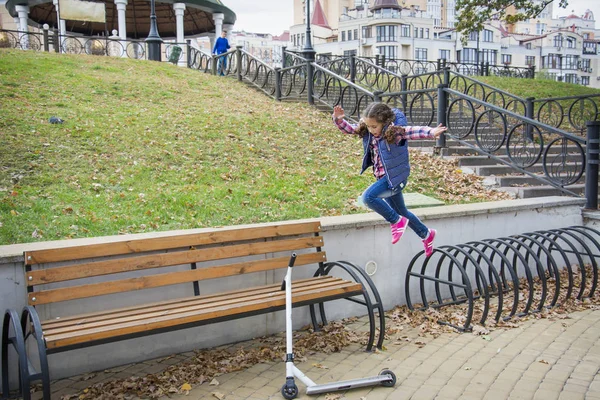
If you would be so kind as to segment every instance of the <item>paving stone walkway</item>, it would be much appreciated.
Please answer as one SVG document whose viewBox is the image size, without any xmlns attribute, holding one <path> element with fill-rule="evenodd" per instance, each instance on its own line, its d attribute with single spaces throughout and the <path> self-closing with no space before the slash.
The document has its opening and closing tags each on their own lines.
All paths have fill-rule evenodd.
<svg viewBox="0 0 600 400">
<path fill-rule="evenodd" d="M 313 396 L 306 395 L 304 385 L 296 379 L 300 392 L 298 399 L 313 399 L 330 400 L 345 399 L 368 400 L 437 399 L 441 400 L 458 399 L 538 399 L 547 400 L 600 399 L 600 309 L 571 313 L 567 319 L 541 319 L 525 321 L 518 328 L 494 330 L 485 336 L 477 336 L 470 333 L 444 333 L 434 338 L 428 335 L 422 336 L 417 328 L 407 328 L 385 342 L 385 351 L 367 354 L 359 344 L 351 345 L 339 353 L 310 355 L 305 362 L 297 363 L 298 367 L 317 384 L 376 375 L 384 368 L 392 369 L 398 378 L 394 388 L 380 386 Z M 217 376 L 218 385 L 203 384 L 195 387 L 186 395 L 175 394 L 161 399 L 251 400 L 282 399 L 280 390 L 285 381 L 285 365 L 282 361 L 258 364 L 246 370 Z M 80 376 L 52 382 L 53 398 L 60 399 L 62 395 L 74 393 L 96 382 L 162 371 L 174 363 L 183 362 L 192 357 L 194 353 L 186 353 L 111 369 L 94 375 Z M 351 328 L 365 331 L 367 322 L 366 318 L 360 318 Z M 34 400 L 41 398 L 41 393 L 35 393 Z"/>
</svg>

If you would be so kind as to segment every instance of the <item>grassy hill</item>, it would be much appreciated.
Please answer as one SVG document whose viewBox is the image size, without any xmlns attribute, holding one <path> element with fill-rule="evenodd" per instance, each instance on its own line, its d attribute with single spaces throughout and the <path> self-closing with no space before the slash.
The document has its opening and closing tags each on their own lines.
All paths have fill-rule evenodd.
<svg viewBox="0 0 600 400">
<path fill-rule="evenodd" d="M 26 242 L 274 221 L 366 212 L 355 205 L 355 198 L 374 180 L 371 174 L 358 175 L 362 150 L 356 138 L 344 136 L 333 127 L 328 116 L 304 104 L 278 103 L 234 80 L 215 77 L 169 64 L 116 58 L 7 50 L 1 49 L 0 58 L 0 245 Z M 407 190 L 432 196 L 451 204 L 503 198 L 505 194 L 485 191 L 477 177 L 460 174 L 453 162 L 437 159 L 412 151 L 413 174 Z M 63 118 L 64 124 L 49 124 L 51 116 Z"/>
</svg>

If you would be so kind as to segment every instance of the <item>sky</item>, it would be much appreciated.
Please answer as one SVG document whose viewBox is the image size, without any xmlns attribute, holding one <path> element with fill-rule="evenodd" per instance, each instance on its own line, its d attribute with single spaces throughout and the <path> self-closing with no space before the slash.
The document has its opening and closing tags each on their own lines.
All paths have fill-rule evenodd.
<svg viewBox="0 0 600 400">
<path fill-rule="evenodd" d="M 236 15 L 237 19 L 233 30 L 243 30 L 254 33 L 269 33 L 274 35 L 278 35 L 282 34 L 284 30 L 289 30 L 293 22 L 293 0 L 258 0 L 254 1 L 242 0 L 222 0 L 224 5 L 233 11 Z"/>
<path fill-rule="evenodd" d="M 255 33 L 269 33 L 275 35 L 280 35 L 284 30 L 288 30 L 293 23 L 293 0 L 259 0 L 255 1 L 241 0 L 223 0 L 224 4 L 236 13 L 237 19 L 234 29 Z M 571 14 L 573 9 L 576 15 L 582 15 L 587 8 L 591 9 L 596 20 L 596 28 L 600 29 L 600 0 L 569 0 L 569 5 L 565 10 L 557 7 L 559 0 L 555 0 L 554 13 L 554 17 L 566 16 Z"/>
</svg>

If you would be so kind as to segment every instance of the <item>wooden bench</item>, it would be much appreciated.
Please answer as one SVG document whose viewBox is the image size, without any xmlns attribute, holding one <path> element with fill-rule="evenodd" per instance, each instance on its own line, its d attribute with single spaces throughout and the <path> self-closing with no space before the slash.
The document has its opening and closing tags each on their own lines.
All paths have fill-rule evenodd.
<svg viewBox="0 0 600 400">
<path fill-rule="evenodd" d="M 50 399 L 50 384 L 47 355 L 68 350 L 277 311 L 285 308 L 285 292 L 280 289 L 291 252 L 298 252 L 294 270 L 297 277 L 302 265 L 315 265 L 314 275 L 308 271 L 294 282 L 293 307 L 309 305 L 312 324 L 318 330 L 316 304 L 323 324 L 327 323 L 323 302 L 338 299 L 347 299 L 365 306 L 370 323 L 367 351 L 373 350 L 376 328 L 375 310 L 379 318 L 379 338 L 376 346 L 381 348 L 385 330 L 383 308 L 379 294 L 369 276 L 360 268 L 346 261 L 327 262 L 319 221 L 239 228 L 223 228 L 200 233 L 90 245 L 29 251 L 24 252 L 28 302 L 19 316 L 15 310 L 7 310 L 4 317 L 2 341 L 2 375 L 4 392 L 8 393 L 8 345 L 16 348 L 21 376 L 20 390 L 26 399 L 31 381 L 42 380 L 44 399 Z M 36 341 L 39 357 L 40 372 L 32 371 L 28 364 L 26 351 L 28 339 Z M 74 315 L 55 314 L 62 308 L 56 303 L 63 303 Z M 50 304 L 51 308 L 41 321 L 37 311 Z M 343 277 L 329 276 L 331 269 L 339 269 Z M 146 292 L 150 292 L 151 302 L 139 299 Z M 167 287 L 171 288 L 168 300 L 156 295 L 166 296 Z M 94 303 L 82 300 L 94 297 Z"/>
</svg>

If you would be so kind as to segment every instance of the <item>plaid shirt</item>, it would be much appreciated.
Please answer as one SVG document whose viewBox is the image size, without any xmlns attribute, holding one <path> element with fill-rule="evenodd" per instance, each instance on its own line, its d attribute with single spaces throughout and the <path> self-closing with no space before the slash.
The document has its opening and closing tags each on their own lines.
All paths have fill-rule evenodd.
<svg viewBox="0 0 600 400">
<path fill-rule="evenodd" d="M 396 144 L 400 143 L 400 141 L 405 140 L 431 138 L 434 136 L 430 133 L 433 128 L 426 126 L 406 126 L 396 134 Z M 373 164 L 373 173 L 377 180 L 385 176 L 385 170 L 379 152 L 379 139 L 373 136 L 369 146 L 371 152 Z M 334 122 L 341 131 L 346 134 L 356 134 L 356 130 L 357 124 L 351 124 L 343 119 L 336 120 L 334 117 Z"/>
</svg>

